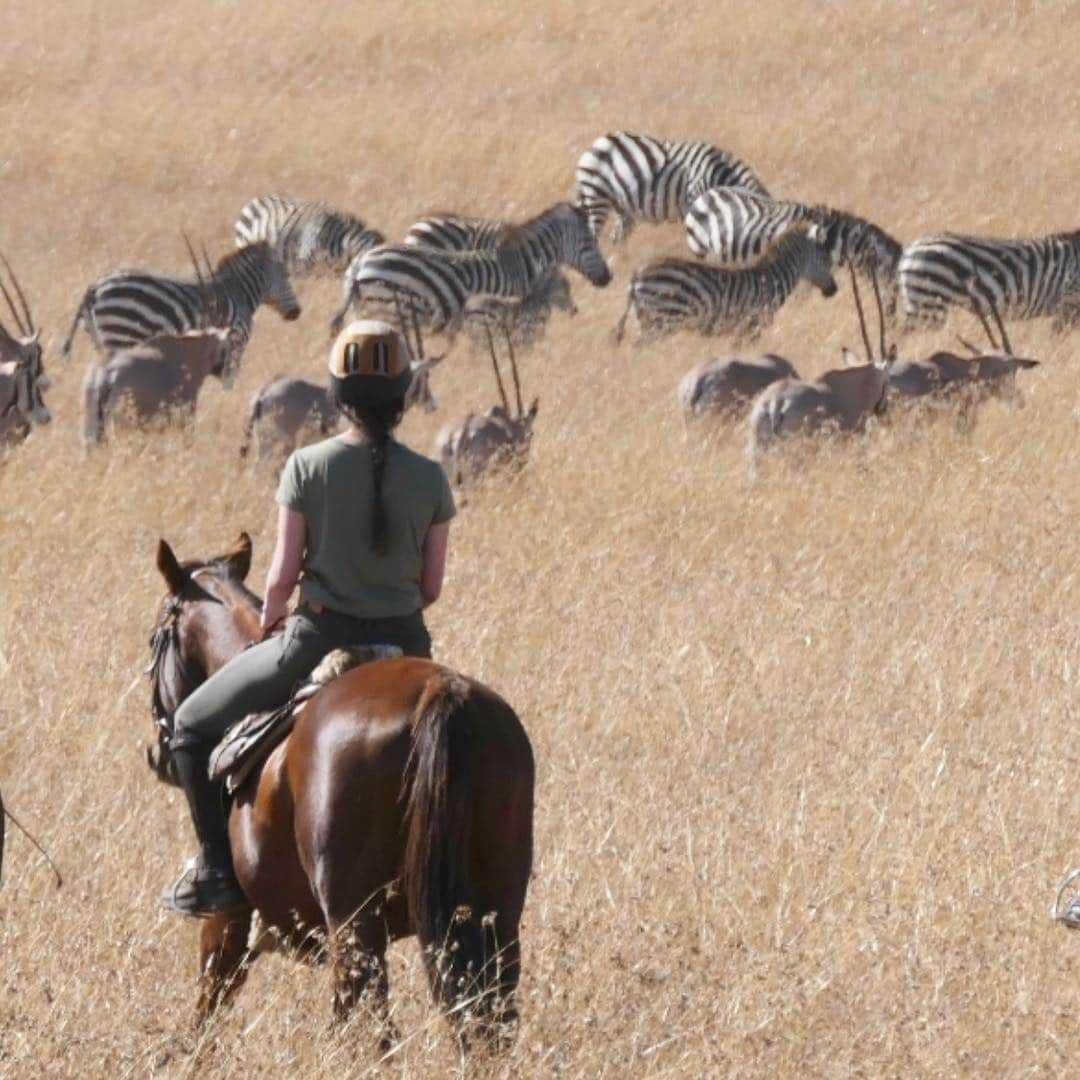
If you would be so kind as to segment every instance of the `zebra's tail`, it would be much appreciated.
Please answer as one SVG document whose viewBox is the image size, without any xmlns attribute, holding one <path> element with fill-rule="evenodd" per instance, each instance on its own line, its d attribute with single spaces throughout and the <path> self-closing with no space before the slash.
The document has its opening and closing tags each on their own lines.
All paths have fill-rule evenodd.
<svg viewBox="0 0 1080 1080">
<path fill-rule="evenodd" d="M 95 287 L 91 286 L 87 290 L 82 299 L 73 319 L 68 335 L 62 347 L 61 352 L 66 358 L 70 353 L 74 338 L 80 324 L 84 319 L 92 304 L 95 292 Z"/>
<path fill-rule="evenodd" d="M 246 459 L 249 453 L 255 425 L 262 416 L 263 408 L 262 394 L 260 390 L 253 398 L 248 419 L 245 426 L 243 438 L 239 450 L 240 459 Z"/>
<path fill-rule="evenodd" d="M 102 365 L 92 360 L 87 363 L 87 368 L 83 383 L 83 438 L 84 448 L 88 450 L 100 444 L 103 436 L 109 388 L 108 370 Z"/>
</svg>

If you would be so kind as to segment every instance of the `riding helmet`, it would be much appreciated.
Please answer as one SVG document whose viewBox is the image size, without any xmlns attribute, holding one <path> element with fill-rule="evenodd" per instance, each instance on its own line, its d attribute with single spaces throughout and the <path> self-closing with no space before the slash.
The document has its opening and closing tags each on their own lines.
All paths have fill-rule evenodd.
<svg viewBox="0 0 1080 1080">
<path fill-rule="evenodd" d="M 329 365 L 331 389 L 336 399 L 346 405 L 379 404 L 403 400 L 412 379 L 411 356 L 408 344 L 402 335 L 389 324 L 378 320 L 361 320 L 350 323 L 337 337 L 330 352 Z"/>
</svg>

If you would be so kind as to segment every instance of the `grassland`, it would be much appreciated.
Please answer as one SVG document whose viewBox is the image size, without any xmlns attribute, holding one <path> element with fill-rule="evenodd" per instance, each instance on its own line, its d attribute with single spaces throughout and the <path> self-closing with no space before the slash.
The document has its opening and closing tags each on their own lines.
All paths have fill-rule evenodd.
<svg viewBox="0 0 1080 1080">
<path fill-rule="evenodd" d="M 579 316 L 558 322 L 525 364 L 526 391 L 542 396 L 532 463 L 519 479 L 475 496 L 455 524 L 447 592 L 430 617 L 441 659 L 496 686 L 521 712 L 539 763 L 536 873 L 526 908 L 520 1039 L 502 1061 L 462 1066 L 428 1000 L 413 942 L 393 948 L 391 993 L 405 1040 L 391 1067 L 400 1076 L 1057 1076 L 1077 1058 L 1080 942 L 1046 918 L 1056 882 L 1079 857 L 1077 767 L 1080 471 L 1076 339 L 1052 339 L 1041 325 L 1014 327 L 1014 344 L 1042 360 L 1021 412 L 991 405 L 968 437 L 948 425 L 880 427 L 860 442 L 783 455 L 754 486 L 745 478 L 741 432 L 685 433 L 673 399 L 679 375 L 723 346 L 686 336 L 647 350 L 610 342 L 632 266 L 683 244 L 678 228 L 642 228 L 612 258 L 617 281 L 603 293 L 576 282 Z M 208 390 L 193 430 L 122 441 L 83 461 L 77 436 L 85 337 L 70 364 L 56 354 L 81 293 L 96 274 L 119 265 L 183 269 L 182 227 L 224 252 L 240 205 L 267 189 L 329 198 L 393 235 L 432 208 L 522 217 L 570 194 L 575 158 L 598 134 L 616 127 L 711 140 L 746 158 L 776 193 L 848 207 L 906 239 L 944 228 L 1017 235 L 1077 227 L 1079 12 L 1070 4 L 618 4 L 456 5 L 187 3 L 172 5 L 11 0 L 0 11 L 0 246 L 17 268 L 45 334 L 55 420 L 0 464 L 0 784 L 8 804 L 44 841 L 67 874 L 60 892 L 27 842 L 11 838 L 0 906 L 0 1076 L 360 1076 L 375 1065 L 365 1030 L 328 1031 L 329 977 L 273 957 L 260 961 L 236 1005 L 197 1040 L 189 1026 L 195 975 L 195 927 L 159 911 L 156 897 L 191 844 L 180 798 L 156 785 L 139 758 L 150 731 L 145 648 L 162 588 L 152 560 L 159 535 L 186 557 L 216 553 L 243 527 L 255 537 L 257 586 L 272 544 L 274 477 L 242 469 L 236 455 L 249 394 L 277 372 L 319 377 L 337 283 L 302 284 L 305 316 L 290 326 L 263 312 L 235 391 Z M 849 293 L 828 302 L 804 293 L 760 342 L 813 373 L 831 366 L 858 334 Z M 488 364 L 462 346 L 435 376 L 441 414 L 407 418 L 402 437 L 427 449 L 440 423 L 495 400 Z"/>
</svg>

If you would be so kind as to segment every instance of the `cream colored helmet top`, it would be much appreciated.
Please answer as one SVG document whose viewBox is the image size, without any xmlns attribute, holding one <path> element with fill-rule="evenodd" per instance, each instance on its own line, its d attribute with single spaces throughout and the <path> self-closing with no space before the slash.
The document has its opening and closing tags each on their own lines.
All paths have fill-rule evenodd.
<svg viewBox="0 0 1080 1080">
<path fill-rule="evenodd" d="M 404 397 L 412 378 L 410 348 L 401 333 L 387 323 L 379 320 L 357 320 L 342 329 L 331 349 L 328 365 L 332 384 L 339 399 L 348 404 Z"/>
</svg>

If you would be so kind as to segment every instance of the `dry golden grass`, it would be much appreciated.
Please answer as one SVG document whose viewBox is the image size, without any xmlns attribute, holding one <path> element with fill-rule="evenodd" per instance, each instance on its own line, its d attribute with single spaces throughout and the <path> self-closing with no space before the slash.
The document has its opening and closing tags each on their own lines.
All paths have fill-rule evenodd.
<svg viewBox="0 0 1080 1080">
<path fill-rule="evenodd" d="M 455 525 L 447 593 L 430 617 L 441 658 L 495 686 L 520 710 L 539 759 L 536 872 L 525 913 L 521 1037 L 502 1062 L 462 1067 L 429 1001 L 412 941 L 393 948 L 392 998 L 406 1042 L 396 1059 L 401 1076 L 968 1075 L 1062 1073 L 1078 1052 L 1077 941 L 1046 918 L 1055 883 L 1075 860 L 1079 584 L 1075 564 L 1080 488 L 1075 340 L 1053 341 L 1041 326 L 1015 327 L 1016 345 L 1043 359 L 1022 412 L 990 406 L 969 438 L 947 426 L 898 425 L 851 444 L 785 453 L 749 486 L 738 434 L 687 438 L 673 403 L 678 376 L 719 347 L 690 337 L 648 351 L 610 344 L 630 268 L 656 253 L 683 250 L 678 228 L 642 228 L 613 260 L 617 283 L 604 293 L 578 284 L 579 317 L 559 322 L 526 364 L 527 391 L 542 395 L 533 460 L 521 478 L 473 497 Z M 11 1 L 0 10 L 0 248 L 14 261 L 48 338 L 54 422 L 0 464 L 0 782 L 9 805 L 47 844 L 68 875 L 59 893 L 30 845 L 12 836 L 0 906 L 0 1075 L 340 1076 L 374 1067 L 367 1031 L 328 1032 L 328 974 L 266 957 L 232 1008 L 198 1042 L 188 1028 L 195 976 L 195 927 L 159 911 L 156 898 L 192 844 L 180 797 L 157 786 L 139 759 L 149 732 L 146 641 L 162 589 L 152 558 L 159 535 L 186 557 L 213 554 L 244 527 L 255 537 L 257 586 L 272 544 L 272 477 L 240 470 L 235 454 L 250 392 L 278 371 L 319 376 L 336 283 L 302 285 L 306 314 L 295 326 L 261 313 L 237 391 L 208 390 L 193 431 L 125 440 L 84 462 L 77 443 L 81 365 L 55 356 L 83 288 L 114 265 L 183 268 L 182 226 L 225 251 L 237 210 L 252 194 L 280 188 L 336 201 L 393 235 L 430 208 L 523 216 L 569 194 L 577 154 L 612 127 L 709 139 L 746 157 L 777 193 L 847 206 L 906 238 L 943 228 L 1020 234 L 1077 226 L 1077 11 L 1071 4 L 958 5 L 677 4 L 501 6 L 190 3 L 169 6 Z M 817 373 L 857 336 L 849 293 L 796 299 L 761 343 Z M 439 423 L 494 400 L 488 366 L 462 346 L 435 378 L 441 414 L 406 419 L 404 438 L 426 449 Z"/>
</svg>

